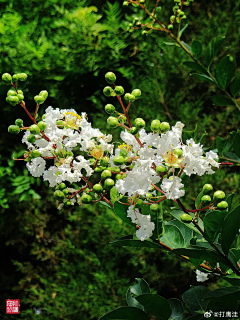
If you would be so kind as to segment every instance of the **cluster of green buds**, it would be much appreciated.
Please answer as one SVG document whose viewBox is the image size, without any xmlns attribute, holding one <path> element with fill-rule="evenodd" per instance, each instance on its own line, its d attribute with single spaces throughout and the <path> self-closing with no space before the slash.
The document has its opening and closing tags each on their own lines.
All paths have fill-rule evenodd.
<svg viewBox="0 0 240 320">
<path fill-rule="evenodd" d="M 170 130 L 170 124 L 167 122 L 162 122 L 161 124 L 160 120 L 156 119 L 151 122 L 151 130 L 155 133 L 165 133 Z"/>
<path fill-rule="evenodd" d="M 47 98 L 48 96 L 48 92 L 45 90 L 44 90 L 40 92 L 38 96 L 37 94 L 34 98 L 34 101 L 38 104 L 43 104 Z"/>
<path fill-rule="evenodd" d="M 17 90 L 17 82 L 20 81 L 26 81 L 27 79 L 27 74 L 23 73 L 15 74 L 12 76 L 8 73 L 4 73 L 2 76 L 2 80 L 7 83 L 12 85 L 14 88 L 15 89 L 10 89 L 7 93 L 6 101 L 12 105 L 13 106 L 14 106 L 22 102 L 24 99 L 23 91 L 21 90 Z"/>
<path fill-rule="evenodd" d="M 135 3 L 134 3 L 130 0 L 129 1 L 125 1 L 123 2 L 123 6 L 128 6 L 130 4 L 134 7 L 138 7 L 139 5 L 140 4 L 146 3 L 145 2 L 145 0 L 141 0 L 137 1 L 139 2 L 139 4 Z"/>
<path fill-rule="evenodd" d="M 8 128 L 8 132 L 12 134 L 18 134 L 23 126 L 23 120 L 21 119 L 16 119 L 15 121 L 15 125 L 10 125 Z"/>
<path fill-rule="evenodd" d="M 213 197 L 213 201 L 216 206 L 218 210 L 227 210 L 228 206 L 227 200 L 226 202 L 225 200 L 226 196 L 224 192 L 222 190 L 218 190 L 214 192 Z M 206 184 L 203 186 L 202 193 L 204 194 L 202 198 L 201 197 L 201 202 L 203 207 L 209 206 L 212 201 L 212 199 L 210 195 L 213 193 L 213 188 L 211 184 Z"/>
</svg>

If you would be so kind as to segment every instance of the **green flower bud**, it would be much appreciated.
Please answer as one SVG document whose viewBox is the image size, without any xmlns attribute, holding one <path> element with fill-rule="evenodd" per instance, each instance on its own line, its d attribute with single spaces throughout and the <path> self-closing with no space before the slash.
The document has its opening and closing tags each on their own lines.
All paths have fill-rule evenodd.
<svg viewBox="0 0 240 320">
<path fill-rule="evenodd" d="M 123 148 L 123 149 L 120 150 L 120 155 L 124 157 L 126 157 L 128 153 L 128 151 L 127 150 Z"/>
<path fill-rule="evenodd" d="M 124 178 L 125 177 L 121 174 L 117 174 L 115 178 L 117 179 L 115 180 L 119 180 Z"/>
<path fill-rule="evenodd" d="M 119 124 L 118 119 L 116 117 L 112 117 L 112 116 L 108 118 L 107 121 L 108 125 L 112 128 L 116 128 Z"/>
<path fill-rule="evenodd" d="M 15 90 L 11 89 L 7 92 L 7 96 L 17 96 L 17 92 Z"/>
<path fill-rule="evenodd" d="M 146 124 L 144 120 L 141 118 L 136 118 L 134 122 L 135 126 L 139 129 L 140 129 L 144 128 Z"/>
<path fill-rule="evenodd" d="M 39 121 L 41 122 L 38 122 L 38 126 L 40 129 L 42 131 L 46 129 L 46 125 L 43 121 Z"/>
<path fill-rule="evenodd" d="M 107 74 L 106 72 L 105 78 L 108 83 L 111 84 L 115 83 L 116 79 L 116 75 L 112 72 L 108 72 Z"/>
<path fill-rule="evenodd" d="M 37 125 L 33 124 L 35 125 L 31 125 L 30 128 L 30 132 L 33 134 L 39 134 L 40 133 L 40 129 Z"/>
<path fill-rule="evenodd" d="M 143 206 L 144 202 L 142 199 L 138 199 L 136 203 L 135 204 L 136 209 L 137 208 L 141 208 Z"/>
<path fill-rule="evenodd" d="M 34 97 L 34 99 L 37 104 L 41 104 L 44 103 L 45 100 L 43 96 L 39 95 L 38 95 Z"/>
<path fill-rule="evenodd" d="M 173 15 L 170 17 L 170 21 L 172 24 L 175 19 L 175 15 Z"/>
<path fill-rule="evenodd" d="M 4 73 L 2 76 L 2 80 L 8 83 L 11 83 L 12 81 L 12 76 L 8 73 Z"/>
<path fill-rule="evenodd" d="M 17 97 L 19 98 L 19 101 L 23 101 L 24 99 L 24 95 L 19 93 L 18 95 L 17 93 Z"/>
<path fill-rule="evenodd" d="M 128 97 L 129 101 L 132 102 L 136 100 L 135 96 L 133 94 L 129 94 Z"/>
<path fill-rule="evenodd" d="M 42 116 L 42 120 L 44 120 L 46 118 L 46 114 L 43 114 Z"/>
<path fill-rule="evenodd" d="M 103 167 L 99 166 L 100 167 L 96 167 L 94 170 L 94 172 L 99 173 L 97 172 L 102 172 L 104 170 Z"/>
<path fill-rule="evenodd" d="M 120 115 L 118 118 L 119 122 L 122 123 L 126 122 L 126 117 L 124 115 Z"/>
<path fill-rule="evenodd" d="M 18 74 L 18 80 L 22 81 L 26 81 L 28 76 L 27 75 L 26 73 L 22 73 Z"/>
<path fill-rule="evenodd" d="M 103 192 L 103 188 L 101 184 L 95 184 L 93 187 L 93 191 L 98 194 L 101 194 Z"/>
<path fill-rule="evenodd" d="M 67 199 L 64 203 L 64 206 L 69 207 L 71 206 L 71 202 L 68 200 Z"/>
<path fill-rule="evenodd" d="M 190 215 L 186 214 L 182 214 L 180 217 L 181 221 L 185 223 L 191 223 L 192 221 L 192 217 Z"/>
<path fill-rule="evenodd" d="M 186 15 L 184 15 L 180 18 L 185 19 L 187 18 Z"/>
<path fill-rule="evenodd" d="M 115 111 L 115 107 L 111 104 L 107 104 L 105 107 L 105 111 L 109 114 L 113 114 Z"/>
<path fill-rule="evenodd" d="M 110 86 L 106 86 L 103 90 L 104 95 L 108 97 L 112 96 L 113 92 L 114 92 L 112 88 Z"/>
<path fill-rule="evenodd" d="M 213 190 L 213 188 L 211 184 L 205 184 L 203 187 L 202 191 L 204 195 L 210 194 Z"/>
<path fill-rule="evenodd" d="M 174 155 L 178 156 L 178 158 L 182 158 L 183 154 L 183 150 L 179 148 L 176 148 L 174 151 Z"/>
<path fill-rule="evenodd" d="M 116 86 L 114 90 L 116 94 L 116 95 L 120 96 L 124 94 L 124 88 L 121 86 Z"/>
<path fill-rule="evenodd" d="M 211 204 L 211 197 L 209 195 L 205 195 L 201 198 L 201 202 L 205 205 L 209 204 L 210 202 Z"/>
<path fill-rule="evenodd" d="M 56 190 L 54 193 L 54 198 L 60 201 L 62 201 L 65 197 L 65 196 L 63 192 L 59 190 Z"/>
<path fill-rule="evenodd" d="M 72 151 L 67 151 L 66 153 L 66 157 L 73 157 L 73 155 L 74 155 Z"/>
<path fill-rule="evenodd" d="M 160 125 L 161 132 L 162 130 L 164 133 L 170 130 L 170 126 L 169 123 L 165 122 L 162 122 Z"/>
<path fill-rule="evenodd" d="M 138 99 L 141 95 L 141 90 L 137 89 L 135 89 L 132 91 L 132 95 L 136 98 L 134 99 Z"/>
<path fill-rule="evenodd" d="M 24 126 L 23 125 L 23 120 L 21 119 L 16 119 L 15 122 L 16 125 L 20 127 Z"/>
<path fill-rule="evenodd" d="M 16 96 L 7 96 L 6 101 L 12 105 L 13 106 L 14 106 L 19 103 L 19 98 Z"/>
<path fill-rule="evenodd" d="M 31 156 L 32 158 L 36 158 L 41 156 L 40 152 L 37 150 L 32 150 L 31 152 Z"/>
<path fill-rule="evenodd" d="M 125 162 L 125 160 L 123 156 L 115 156 L 113 159 L 113 163 L 118 166 L 121 165 L 123 165 Z"/>
<path fill-rule="evenodd" d="M 167 28 L 169 29 L 167 30 L 172 30 L 173 29 L 173 25 L 169 24 Z"/>
<path fill-rule="evenodd" d="M 27 137 L 27 141 L 33 144 L 34 142 L 35 144 L 36 138 L 34 134 L 31 134 Z"/>
<path fill-rule="evenodd" d="M 138 133 L 139 129 L 140 128 L 134 127 L 133 126 L 130 130 L 130 133 L 134 135 L 136 135 Z"/>
<path fill-rule="evenodd" d="M 159 205 L 157 204 L 154 204 L 150 205 L 150 210 L 153 212 L 158 212 L 159 210 Z"/>
<path fill-rule="evenodd" d="M 101 174 L 101 178 L 104 180 L 111 177 L 112 175 L 111 171 L 107 170 L 104 170 Z"/>
<path fill-rule="evenodd" d="M 58 128 L 63 129 L 65 125 L 65 122 L 62 120 L 58 120 L 57 119 L 56 124 L 58 127 Z"/>
<path fill-rule="evenodd" d="M 66 188 L 61 191 L 63 192 L 66 197 L 69 193 L 68 188 L 67 190 Z"/>
<path fill-rule="evenodd" d="M 159 131 L 160 129 L 160 121 L 156 119 L 157 120 L 153 120 L 151 123 L 151 130 L 155 132 Z"/>
<path fill-rule="evenodd" d="M 45 90 L 43 90 L 38 94 L 44 98 L 44 100 L 46 100 L 48 96 L 48 92 Z"/>
<path fill-rule="evenodd" d="M 124 98 L 126 101 L 130 101 L 130 99 L 132 95 L 130 93 L 126 93 L 124 96 Z"/>
<path fill-rule="evenodd" d="M 107 166 L 109 162 L 109 158 L 107 157 L 104 158 L 100 161 L 100 165 L 106 167 Z"/>
<path fill-rule="evenodd" d="M 146 199 L 150 199 L 154 196 L 149 192 L 147 192 L 146 195 Z"/>
<path fill-rule="evenodd" d="M 223 191 L 219 190 L 215 192 L 213 198 L 214 202 L 218 203 L 225 199 L 225 193 Z"/>
<path fill-rule="evenodd" d="M 222 201 L 217 204 L 217 208 L 220 210 L 226 210 L 228 207 L 228 203 L 226 201 Z"/>
<path fill-rule="evenodd" d="M 18 81 L 19 77 L 19 74 L 14 74 L 12 77 L 12 81 L 14 82 Z"/>
<path fill-rule="evenodd" d="M 109 170 L 115 172 L 119 173 L 121 170 L 118 166 L 114 167 L 113 166 L 112 170 L 110 170 L 110 168 L 107 169 Z"/>
<path fill-rule="evenodd" d="M 64 183 L 60 183 L 58 186 L 59 190 L 64 190 L 66 188 L 66 184 Z"/>
<path fill-rule="evenodd" d="M 160 165 L 156 167 L 156 172 L 159 174 L 163 173 L 167 171 L 167 168 L 163 167 L 165 166 Z"/>
<path fill-rule="evenodd" d="M 123 4 L 123 6 L 128 6 L 129 2 L 128 1 L 124 1 Z"/>
<path fill-rule="evenodd" d="M 106 190 L 110 190 L 114 185 L 115 184 L 113 180 L 109 178 L 105 180 L 104 185 L 104 186 Z"/>
<path fill-rule="evenodd" d="M 130 165 L 131 165 L 133 160 L 132 159 L 131 157 L 126 157 L 125 160 L 125 164 L 129 166 Z"/>
<path fill-rule="evenodd" d="M 15 125 L 10 125 L 8 128 L 8 132 L 12 134 L 17 134 L 21 131 L 20 130 L 19 126 Z"/>
</svg>

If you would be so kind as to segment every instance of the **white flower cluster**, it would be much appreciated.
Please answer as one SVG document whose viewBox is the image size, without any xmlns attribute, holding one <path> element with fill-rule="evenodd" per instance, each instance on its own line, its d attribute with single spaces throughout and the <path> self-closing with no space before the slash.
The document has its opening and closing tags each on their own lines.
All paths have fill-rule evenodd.
<svg viewBox="0 0 240 320">
<path fill-rule="evenodd" d="M 202 272 L 197 269 L 196 272 L 196 278 L 197 282 L 204 282 L 208 280 L 208 278 L 209 274 L 207 273 Z"/>
</svg>

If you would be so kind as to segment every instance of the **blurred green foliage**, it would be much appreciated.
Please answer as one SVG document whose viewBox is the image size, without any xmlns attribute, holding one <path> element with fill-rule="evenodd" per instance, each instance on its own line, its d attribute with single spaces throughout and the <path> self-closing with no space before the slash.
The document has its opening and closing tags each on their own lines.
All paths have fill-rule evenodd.
<svg viewBox="0 0 240 320">
<path fill-rule="evenodd" d="M 228 136 L 230 131 L 238 129 L 239 113 L 232 107 L 215 107 L 207 97 L 218 92 L 215 87 L 192 78 L 182 62 L 189 59 L 178 47 L 164 45 L 164 41 L 170 41 L 160 32 L 153 32 L 146 36 L 137 31 L 133 33 L 126 32 L 127 26 L 136 17 L 143 17 L 138 8 L 122 7 L 121 1 L 41 0 L 0 0 L 0 59 L 2 72 L 26 72 L 30 78 L 22 87 L 25 93 L 27 106 L 34 113 L 33 97 L 44 88 L 49 91 L 48 105 L 63 108 L 75 108 L 78 112 L 86 111 L 94 126 L 106 132 L 112 131 L 106 124 L 105 104 L 113 102 L 120 113 L 120 107 L 112 97 L 108 99 L 101 94 L 105 84 L 104 75 L 108 70 L 117 73 L 117 83 L 124 86 L 127 93 L 136 87 L 142 89 L 142 98 L 131 106 L 132 117 L 142 116 L 149 125 L 151 119 L 156 118 L 173 123 L 179 120 L 186 124 L 186 129 L 192 130 L 197 122 L 201 133 L 207 130 L 208 134 L 203 143 L 209 147 L 218 135 L 224 137 Z M 2 305 L 0 312 L 2 320 L 6 318 L 3 301 L 8 298 L 21 298 L 21 319 L 35 319 L 36 309 L 41 308 L 43 314 L 36 314 L 37 319 L 96 319 L 104 313 L 124 303 L 126 288 L 132 284 L 135 277 L 144 277 L 155 291 L 168 298 L 180 296 L 194 282 L 195 275 L 186 263 L 161 251 L 126 248 L 112 248 L 108 244 L 111 240 L 135 231 L 122 224 L 106 207 L 97 206 L 69 209 L 58 212 L 51 192 L 46 183 L 29 175 L 24 162 L 11 160 L 23 155 L 22 142 L 7 134 L 7 127 L 18 117 L 29 123 L 20 107 L 14 109 L 5 103 L 7 87 L 0 83 L 0 98 L 2 102 L 0 152 L 0 244 L 3 260 L 0 266 L 1 299 Z M 240 1 L 214 2 L 196 0 L 187 10 L 187 27 L 181 39 L 190 44 L 194 38 L 206 46 L 215 35 L 226 35 L 224 46 L 215 63 L 228 53 L 236 59 L 240 67 L 238 26 L 240 18 L 239 9 Z M 185 183 L 188 187 L 184 202 L 191 207 L 203 184 L 209 182 L 214 183 L 214 188 L 236 193 L 235 203 L 240 200 L 238 172 L 236 167 L 218 170 L 214 176 L 186 178 Z M 174 1 L 162 0 L 161 20 L 167 24 Z M 120 128 L 113 133 L 115 142 Z M 45 104 L 39 111 L 40 116 L 44 113 Z M 208 285 L 214 286 L 214 281 Z"/>
</svg>

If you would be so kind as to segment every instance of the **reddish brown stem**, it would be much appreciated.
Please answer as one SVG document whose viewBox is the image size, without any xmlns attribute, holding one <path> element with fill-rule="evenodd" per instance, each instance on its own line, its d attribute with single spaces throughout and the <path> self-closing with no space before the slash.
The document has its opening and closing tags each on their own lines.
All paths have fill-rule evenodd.
<svg viewBox="0 0 240 320">
<path fill-rule="evenodd" d="M 157 190 L 163 194 L 165 193 L 154 184 L 152 183 L 150 184 Z"/>
</svg>

